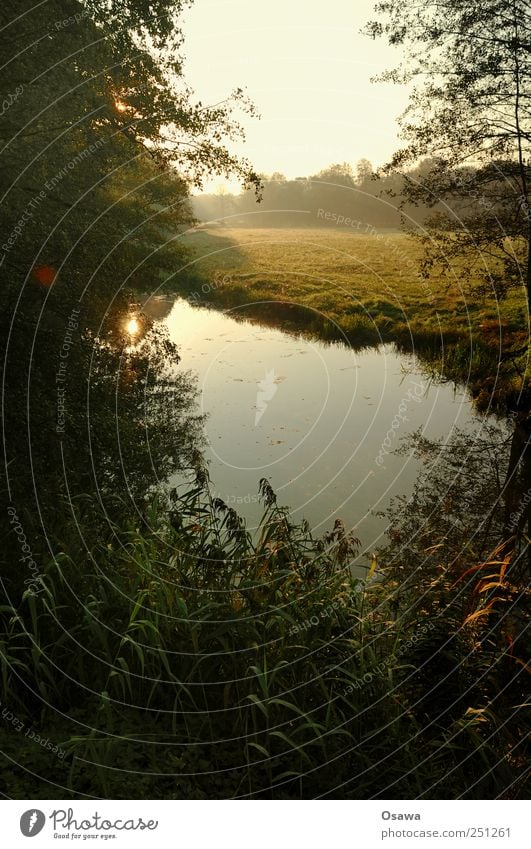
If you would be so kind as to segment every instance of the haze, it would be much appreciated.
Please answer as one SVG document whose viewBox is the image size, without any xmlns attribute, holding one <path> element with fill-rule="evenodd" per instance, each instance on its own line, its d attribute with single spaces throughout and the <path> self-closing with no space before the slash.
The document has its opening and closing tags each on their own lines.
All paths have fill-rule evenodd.
<svg viewBox="0 0 531 849">
<path fill-rule="evenodd" d="M 332 163 L 346 161 L 352 164 L 366 156 L 377 166 L 386 162 L 399 144 L 396 119 L 406 106 L 407 93 L 404 87 L 370 82 L 372 76 L 400 63 L 400 52 L 385 45 L 384 40 L 373 41 L 359 31 L 373 15 L 373 0 L 338 0 L 330 4 L 315 0 L 272 0 L 267 4 L 251 4 L 245 0 L 198 0 L 184 17 L 186 76 L 193 82 L 196 93 L 205 102 L 216 102 L 237 86 L 245 87 L 261 114 L 261 120 L 243 117 L 248 139 L 245 144 L 236 143 L 232 149 L 246 155 L 260 172 L 270 174 L 278 170 L 291 178 L 313 174 Z"/>
</svg>

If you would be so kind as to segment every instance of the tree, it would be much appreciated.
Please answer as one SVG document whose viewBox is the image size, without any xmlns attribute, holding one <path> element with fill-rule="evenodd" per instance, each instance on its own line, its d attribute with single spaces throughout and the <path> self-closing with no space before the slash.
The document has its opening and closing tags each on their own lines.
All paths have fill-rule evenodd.
<svg viewBox="0 0 531 849">
<path fill-rule="evenodd" d="M 215 173 L 239 176 L 244 184 L 259 184 L 251 165 L 230 155 L 224 140 L 241 132 L 233 109 L 252 109 L 241 92 L 212 107 L 195 101 L 181 74 L 179 13 L 184 3 L 140 0 L 49 0 L 41 5 L 24 0 L 9 0 L 2 6 L 0 36 L 3 57 L 0 192 L 2 211 L 0 226 L 0 330 L 3 364 L 4 451 L 10 490 L 2 492 L 34 521 L 38 538 L 67 490 L 69 499 L 85 493 L 127 502 L 193 460 L 199 420 L 192 410 L 193 385 L 174 368 L 179 359 L 175 346 L 144 317 L 136 346 L 130 346 L 124 327 L 128 306 L 184 266 L 185 255 L 176 237 L 191 220 L 188 187 Z"/>
<path fill-rule="evenodd" d="M 329 183 L 332 185 L 342 186 L 350 188 L 354 187 L 354 176 L 351 167 L 347 162 L 333 164 L 322 170 L 311 179 Z"/>
<path fill-rule="evenodd" d="M 405 181 L 406 199 L 434 205 L 441 200 L 445 202 L 445 211 L 435 213 L 426 242 L 435 238 L 438 250 L 427 253 L 426 270 L 437 261 L 450 263 L 456 257 L 469 257 L 462 274 L 482 278 L 484 291 L 488 288 L 501 298 L 513 287 L 524 285 L 529 305 L 531 301 L 531 216 L 530 212 L 531 166 L 531 18 L 527 0 L 423 0 L 387 0 L 375 6 L 380 19 L 367 25 L 371 36 L 386 36 L 390 43 L 405 48 L 405 69 L 390 71 L 382 78 L 399 82 L 416 82 L 408 108 L 400 123 L 407 145 L 395 155 L 389 167 L 402 168 L 424 157 L 435 157 L 434 167 Z"/>
<path fill-rule="evenodd" d="M 371 163 L 367 158 L 362 158 L 357 162 L 356 167 L 356 179 L 358 184 L 362 185 L 370 181 L 373 174 L 373 168 Z"/>
</svg>

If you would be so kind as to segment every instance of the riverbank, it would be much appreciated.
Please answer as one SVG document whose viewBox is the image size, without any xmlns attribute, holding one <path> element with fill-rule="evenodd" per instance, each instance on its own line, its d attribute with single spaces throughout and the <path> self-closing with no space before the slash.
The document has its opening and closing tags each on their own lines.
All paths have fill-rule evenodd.
<svg viewBox="0 0 531 849">
<path fill-rule="evenodd" d="M 304 524 L 294 525 L 265 480 L 261 484 L 262 532 L 256 545 L 234 509 L 210 495 L 204 473 L 199 473 L 194 491 L 165 505 L 153 501 L 142 524 L 115 525 L 86 553 L 63 525 L 63 552 L 42 562 L 39 593 L 27 592 L 6 604 L 0 620 L 4 657 L 0 745 L 5 755 L 0 778 L 12 798 L 112 798 L 217 799 L 400 798 L 521 798 L 525 791 L 525 718 L 515 706 L 524 703 L 524 678 L 518 641 L 506 652 L 506 616 L 467 619 L 469 595 L 453 575 L 403 606 L 403 589 L 390 572 L 374 581 L 375 564 L 365 580 L 353 578 L 349 565 L 359 545 L 339 521 L 332 532 L 316 539 Z M 79 530 L 88 532 L 80 512 L 76 514 Z"/>
<path fill-rule="evenodd" d="M 190 253 L 190 263 L 164 285 L 167 290 L 185 294 L 191 301 L 206 302 L 223 309 L 238 307 L 239 314 L 258 315 L 263 323 L 267 314 L 272 325 L 301 330 L 327 340 L 342 340 L 355 347 L 394 341 L 404 352 L 415 352 L 432 368 L 448 379 L 466 383 L 482 409 L 511 404 L 520 391 L 525 363 L 500 356 L 525 344 L 527 319 L 524 293 L 514 292 L 501 303 L 493 297 L 470 292 L 461 285 L 458 265 L 425 279 L 420 274 L 421 246 L 406 234 L 388 231 L 361 233 L 323 227 L 319 229 L 198 229 L 183 236 Z"/>
</svg>

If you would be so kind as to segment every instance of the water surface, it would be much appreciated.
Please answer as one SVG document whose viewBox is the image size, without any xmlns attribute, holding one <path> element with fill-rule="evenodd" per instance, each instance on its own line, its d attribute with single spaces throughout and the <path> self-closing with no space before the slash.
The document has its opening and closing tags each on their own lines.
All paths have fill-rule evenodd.
<svg viewBox="0 0 531 849">
<path fill-rule="evenodd" d="M 425 437 L 448 439 L 456 426 L 479 436 L 483 419 L 474 413 L 471 400 L 464 391 L 428 379 L 414 356 L 402 356 L 390 345 L 358 351 L 340 344 L 328 344 L 248 321 L 234 320 L 235 313 L 199 308 L 177 298 L 164 320 L 174 341 L 179 345 L 183 367 L 197 375 L 202 411 L 206 413 L 207 455 L 214 492 L 246 517 L 251 527 L 255 527 L 262 510 L 258 501 L 258 481 L 264 477 L 270 481 L 281 503 L 289 506 L 295 519 L 306 518 L 317 534 L 330 527 L 338 516 L 361 538 L 364 552 L 382 544 L 387 520 L 374 514 L 386 509 L 393 495 L 410 495 L 421 462 L 410 452 L 402 457 L 392 453 L 410 433 L 421 428 Z"/>
</svg>

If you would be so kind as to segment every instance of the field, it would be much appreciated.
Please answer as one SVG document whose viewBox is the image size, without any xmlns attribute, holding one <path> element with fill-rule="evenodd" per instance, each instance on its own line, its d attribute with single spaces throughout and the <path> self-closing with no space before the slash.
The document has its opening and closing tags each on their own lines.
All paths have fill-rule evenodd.
<svg viewBox="0 0 531 849">
<path fill-rule="evenodd" d="M 417 352 L 427 367 L 449 379 L 467 383 L 480 405 L 505 404 L 519 392 L 525 365 L 511 360 L 499 369 L 500 351 L 514 350 L 525 343 L 527 317 L 524 293 L 514 291 L 501 302 L 492 296 L 478 294 L 470 283 L 464 286 L 458 265 L 437 270 L 425 280 L 419 268 L 423 249 L 418 240 L 397 231 L 363 234 L 325 227 L 318 229 L 197 229 L 183 237 L 192 257 L 189 266 L 171 282 L 171 288 L 186 292 L 187 296 L 223 308 L 238 307 L 238 313 L 258 317 L 261 321 L 313 334 L 328 340 L 343 340 L 356 347 L 394 341 L 404 350 Z"/>
<path fill-rule="evenodd" d="M 399 338 L 410 332 L 415 336 L 426 332 L 454 339 L 478 333 L 485 322 L 499 324 L 510 332 L 526 327 L 525 300 L 520 294 L 513 295 L 500 305 L 492 298 L 474 295 L 461 284 L 458 266 L 450 273 L 446 269 L 424 280 L 420 273 L 421 246 L 406 234 L 391 232 L 367 235 L 332 229 L 224 229 L 214 230 L 197 230 L 185 239 L 195 254 L 193 268 L 212 285 L 199 293 L 205 300 L 231 305 L 267 300 L 280 304 L 296 304 L 325 321 L 334 322 L 349 337 L 359 332 L 365 337 Z"/>
</svg>

